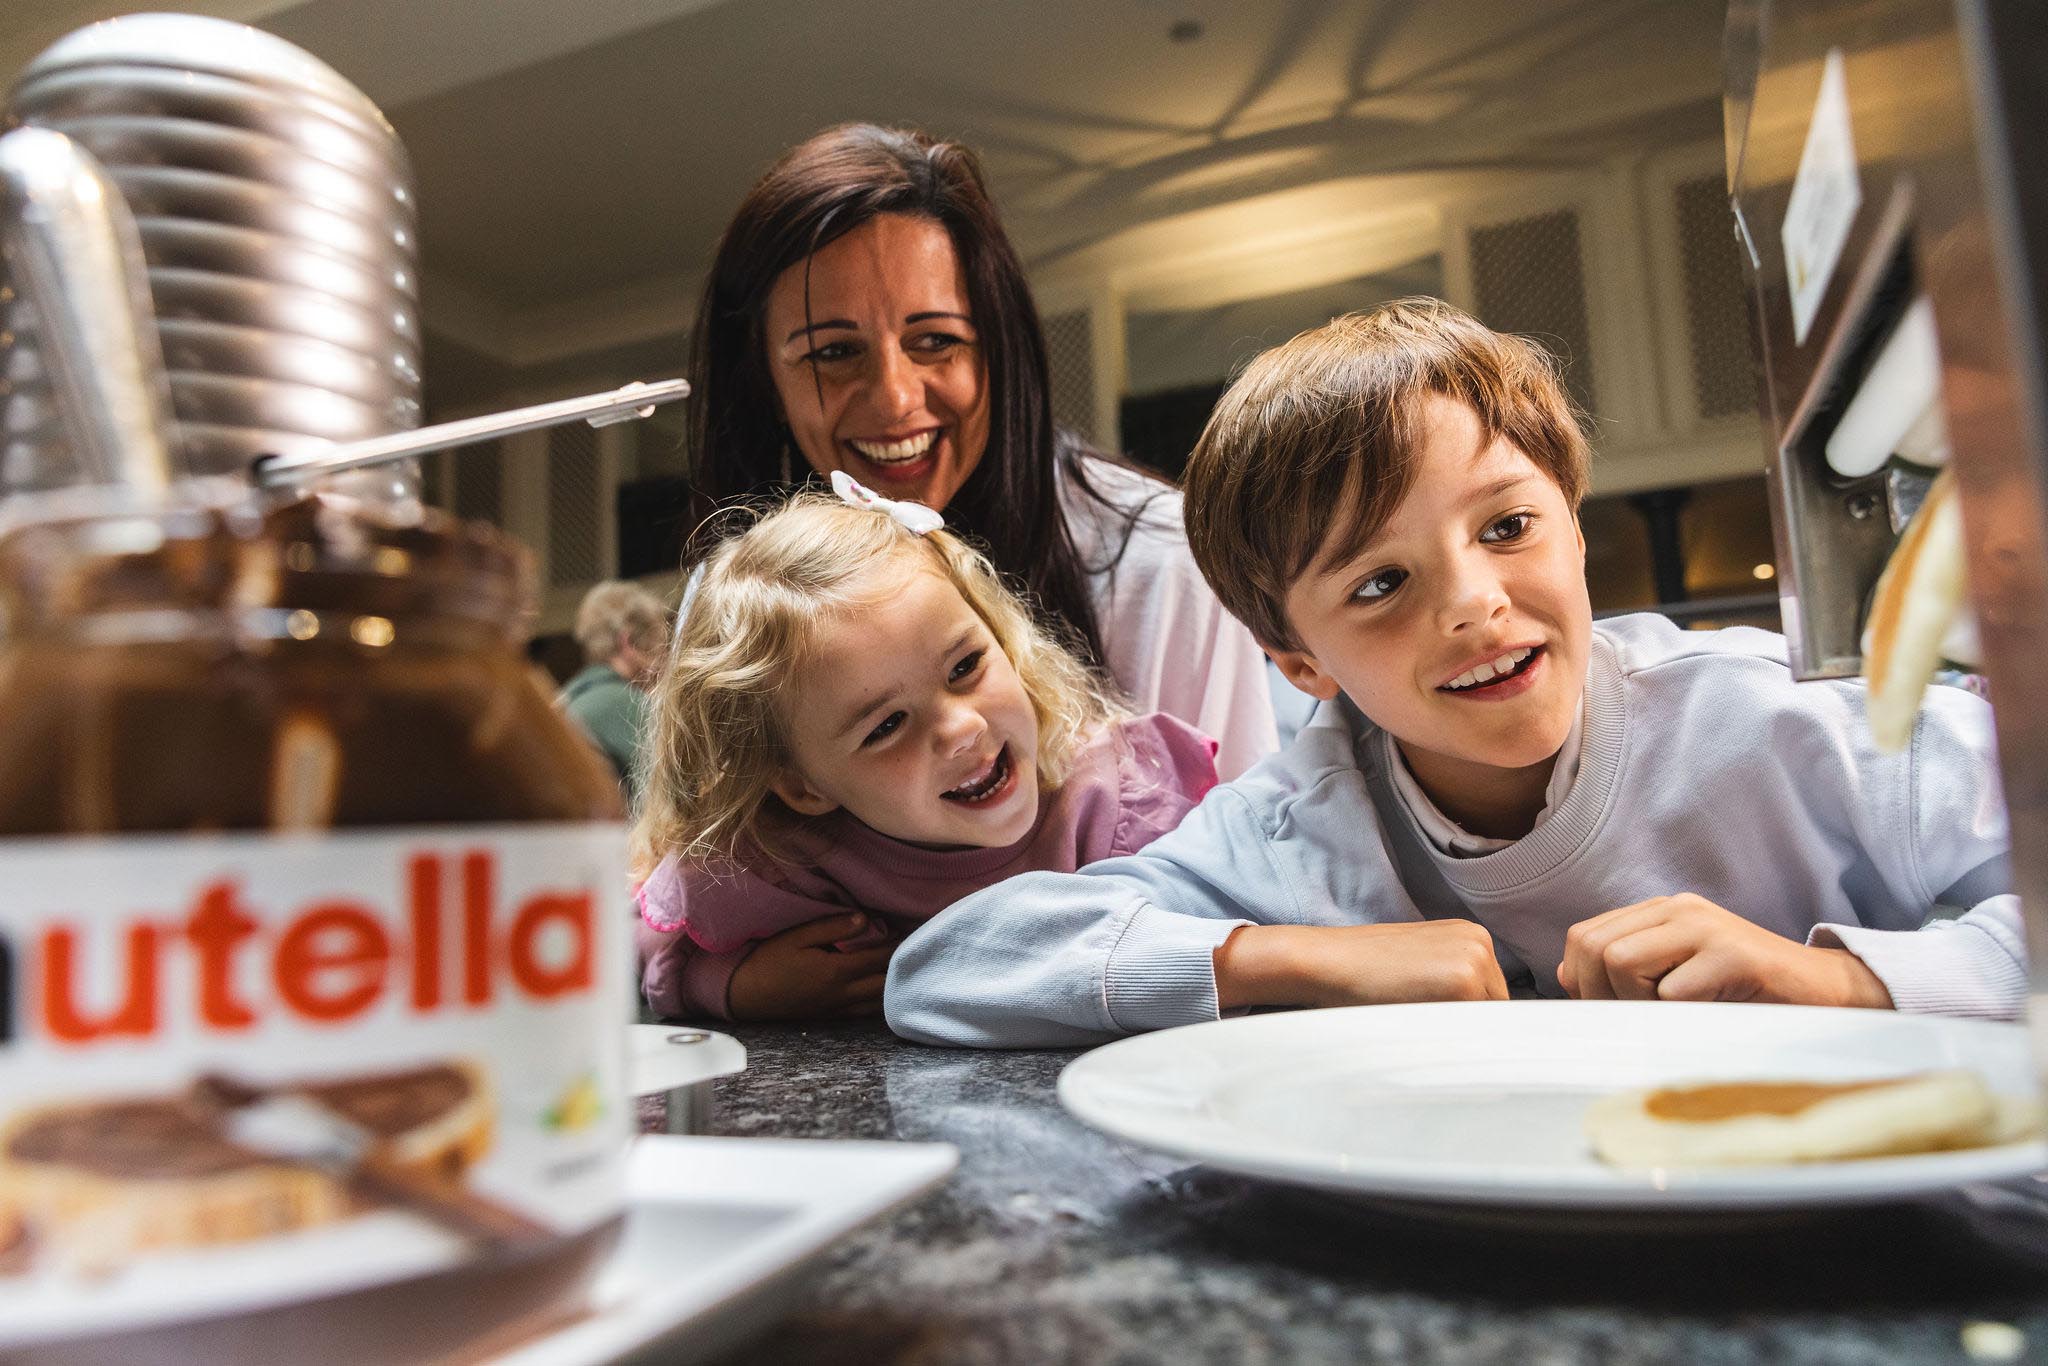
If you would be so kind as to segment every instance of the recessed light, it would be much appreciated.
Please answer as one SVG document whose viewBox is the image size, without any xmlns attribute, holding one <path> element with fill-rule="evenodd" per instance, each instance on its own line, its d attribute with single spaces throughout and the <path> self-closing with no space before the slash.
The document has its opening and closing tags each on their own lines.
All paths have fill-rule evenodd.
<svg viewBox="0 0 2048 1366">
<path fill-rule="evenodd" d="M 1761 563 L 1754 566 L 1752 572 L 1755 579 L 1762 581 L 1768 581 L 1775 577 L 1775 566 L 1770 563 Z"/>
</svg>

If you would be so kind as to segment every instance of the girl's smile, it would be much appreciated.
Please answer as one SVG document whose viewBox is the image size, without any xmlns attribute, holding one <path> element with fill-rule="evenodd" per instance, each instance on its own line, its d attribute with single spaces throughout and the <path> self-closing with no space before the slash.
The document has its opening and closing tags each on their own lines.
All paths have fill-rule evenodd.
<svg viewBox="0 0 2048 1366">
<path fill-rule="evenodd" d="M 965 781 L 941 793 L 942 799 L 957 802 L 967 807 L 990 808 L 1004 802 L 1018 790 L 1017 770 L 1006 742 L 990 760 Z"/>
<path fill-rule="evenodd" d="M 893 557 L 877 564 L 875 593 L 857 607 L 823 621 L 786 702 L 792 761 L 772 788 L 798 814 L 819 815 L 840 808 L 884 835 L 922 845 L 999 847 L 1028 835 L 1039 813 L 1037 717 L 1021 681 L 985 623 L 948 579 Z"/>
</svg>

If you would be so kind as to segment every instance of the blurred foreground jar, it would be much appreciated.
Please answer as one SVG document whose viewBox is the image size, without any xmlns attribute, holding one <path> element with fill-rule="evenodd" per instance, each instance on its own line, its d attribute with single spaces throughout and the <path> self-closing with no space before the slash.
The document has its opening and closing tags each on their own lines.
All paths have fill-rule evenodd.
<svg viewBox="0 0 2048 1366">
<path fill-rule="evenodd" d="M 244 491 L 211 504 L 122 513 L 100 491 L 72 490 L 0 537 L 0 1243 L 0 1356 L 41 1360 L 384 1361 L 469 1357 L 570 1313 L 620 1221 L 630 1119 L 622 1069 L 630 997 L 623 920 L 624 844 L 615 784 L 547 702 L 516 647 L 525 568 L 516 547 L 489 532 L 436 521 L 404 526 L 318 499 L 259 509 Z"/>
</svg>

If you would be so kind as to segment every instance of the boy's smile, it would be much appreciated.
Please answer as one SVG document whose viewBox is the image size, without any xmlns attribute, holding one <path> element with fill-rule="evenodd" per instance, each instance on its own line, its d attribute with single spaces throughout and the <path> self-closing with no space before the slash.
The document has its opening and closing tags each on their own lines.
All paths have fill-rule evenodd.
<svg viewBox="0 0 2048 1366">
<path fill-rule="evenodd" d="M 1557 484 L 1504 437 L 1487 444 L 1477 414 L 1462 402 L 1430 395 L 1411 488 L 1361 554 L 1339 565 L 1319 560 L 1287 591 L 1286 612 L 1304 649 L 1275 652 L 1276 662 L 1297 686 L 1323 699 L 1343 690 L 1370 720 L 1392 734 L 1417 781 L 1446 814 L 1474 833 L 1507 838 L 1525 835 L 1539 812 L 1553 761 L 1580 710 L 1592 621 L 1584 579 L 1584 544 L 1573 509 Z"/>
</svg>

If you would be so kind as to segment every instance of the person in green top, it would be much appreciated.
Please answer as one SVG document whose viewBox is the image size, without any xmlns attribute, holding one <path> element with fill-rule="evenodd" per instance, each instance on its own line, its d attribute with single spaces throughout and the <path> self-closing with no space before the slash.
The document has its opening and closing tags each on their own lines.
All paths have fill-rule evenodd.
<svg viewBox="0 0 2048 1366">
<path fill-rule="evenodd" d="M 564 686 L 557 700 L 567 714 L 587 733 L 617 771 L 630 805 L 637 806 L 638 756 L 646 719 L 646 689 L 650 687 L 667 647 L 672 615 L 657 596 L 637 585 L 617 580 L 596 584 L 580 602 L 573 632 L 589 663 Z"/>
</svg>

